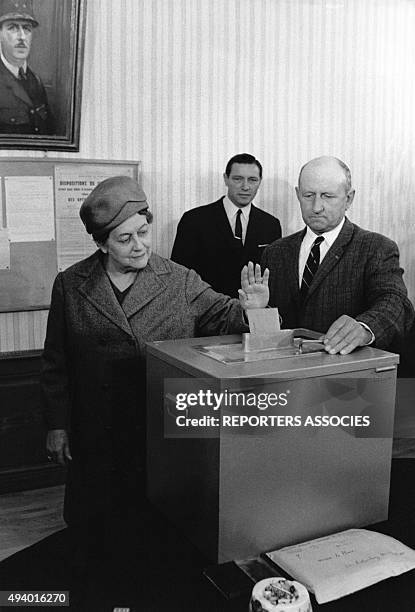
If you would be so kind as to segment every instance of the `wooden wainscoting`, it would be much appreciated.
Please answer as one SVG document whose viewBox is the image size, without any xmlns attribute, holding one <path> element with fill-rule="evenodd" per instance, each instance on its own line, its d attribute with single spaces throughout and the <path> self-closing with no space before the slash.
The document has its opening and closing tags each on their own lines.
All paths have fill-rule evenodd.
<svg viewBox="0 0 415 612">
<path fill-rule="evenodd" d="M 46 428 L 43 418 L 39 380 L 40 370 L 40 351 L 32 350 L 7 353 L 0 353 L 0 493 L 39 488 L 61 484 L 65 478 L 65 469 L 48 462 L 45 449 Z"/>
</svg>

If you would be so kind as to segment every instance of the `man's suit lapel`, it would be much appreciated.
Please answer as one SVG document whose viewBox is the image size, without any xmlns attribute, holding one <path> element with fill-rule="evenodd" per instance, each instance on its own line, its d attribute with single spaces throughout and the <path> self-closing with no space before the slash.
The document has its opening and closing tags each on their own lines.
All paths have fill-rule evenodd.
<svg viewBox="0 0 415 612">
<path fill-rule="evenodd" d="M 211 238 L 217 241 L 224 240 L 234 247 L 238 247 L 238 242 L 235 238 L 223 205 L 223 198 L 219 199 L 212 208 L 212 224 L 216 235 Z"/>
<path fill-rule="evenodd" d="M 259 221 L 259 217 L 258 210 L 252 203 L 251 207 L 245 240 L 244 247 L 247 250 L 258 247 L 260 238 L 260 230 L 264 227 Z"/>
<path fill-rule="evenodd" d="M 338 264 L 353 236 L 354 230 L 353 224 L 346 218 L 345 222 L 339 235 L 332 246 L 327 253 L 317 271 L 314 277 L 306 297 L 306 300 L 314 293 L 321 283 L 332 270 Z"/>
<path fill-rule="evenodd" d="M 298 265 L 300 249 L 306 230 L 306 229 L 298 232 L 292 236 L 292 240 L 288 243 L 284 266 L 286 275 L 287 283 L 289 290 L 293 298 L 297 305 L 300 303 L 299 282 Z"/>
</svg>

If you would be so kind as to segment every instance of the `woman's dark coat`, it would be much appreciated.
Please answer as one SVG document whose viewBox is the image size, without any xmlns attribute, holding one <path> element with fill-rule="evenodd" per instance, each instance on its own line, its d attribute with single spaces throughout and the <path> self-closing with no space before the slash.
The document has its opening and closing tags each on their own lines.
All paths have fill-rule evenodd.
<svg viewBox="0 0 415 612">
<path fill-rule="evenodd" d="M 96 515 L 116 510 L 138 494 L 144 470 L 145 442 L 145 379 L 144 366 L 145 344 L 151 341 L 246 331 L 239 302 L 214 292 L 195 272 L 153 254 L 146 268 L 140 271 L 122 306 L 118 302 L 102 264 L 100 252 L 95 254 L 58 274 L 54 284 L 43 358 L 42 383 L 48 429 L 65 429 L 70 432 L 70 442 L 73 459 L 69 466 L 65 504 L 65 517 L 68 523 L 76 524 Z"/>
</svg>

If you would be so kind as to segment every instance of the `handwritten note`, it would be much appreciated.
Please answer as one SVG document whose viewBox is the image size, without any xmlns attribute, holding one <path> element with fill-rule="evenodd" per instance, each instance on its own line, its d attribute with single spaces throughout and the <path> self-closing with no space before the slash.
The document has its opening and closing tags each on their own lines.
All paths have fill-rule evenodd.
<svg viewBox="0 0 415 612">
<path fill-rule="evenodd" d="M 314 593 L 318 603 L 324 603 L 344 596 L 369 586 L 387 578 L 398 575 L 415 568 L 415 551 L 395 539 L 376 532 L 360 529 L 351 529 L 339 533 L 267 553 L 269 558 Z"/>
</svg>

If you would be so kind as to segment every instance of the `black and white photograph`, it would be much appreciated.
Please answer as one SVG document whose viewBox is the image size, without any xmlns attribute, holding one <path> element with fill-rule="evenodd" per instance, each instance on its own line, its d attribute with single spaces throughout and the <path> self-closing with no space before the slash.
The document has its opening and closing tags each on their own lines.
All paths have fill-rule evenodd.
<svg viewBox="0 0 415 612">
<path fill-rule="evenodd" d="M 415 212 L 415 78 L 415 0 L 0 0 L 0 610 L 61 608 L 81 612 L 415 612 Z"/>
<path fill-rule="evenodd" d="M 81 105 L 84 32 L 84 0 L 3 0 L 0 4 L 0 39 L 1 51 L 0 74 L 1 87 L 0 102 L 0 148 L 58 150 L 79 151 L 80 109 Z"/>
</svg>

